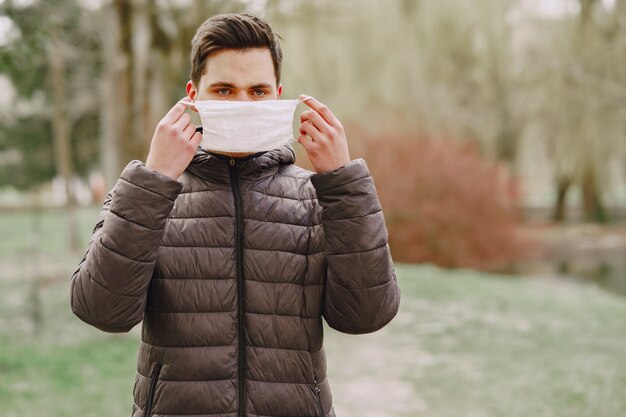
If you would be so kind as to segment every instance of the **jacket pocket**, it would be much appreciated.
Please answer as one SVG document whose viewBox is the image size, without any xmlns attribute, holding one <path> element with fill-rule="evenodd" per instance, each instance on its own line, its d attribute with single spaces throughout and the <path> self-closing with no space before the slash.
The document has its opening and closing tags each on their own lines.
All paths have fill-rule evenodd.
<svg viewBox="0 0 626 417">
<path fill-rule="evenodd" d="M 147 395 L 145 406 L 145 417 L 151 417 L 152 413 L 154 399 L 156 388 L 156 384 L 158 380 L 162 365 L 160 362 L 156 362 L 152 370 L 150 377 L 150 383 Z"/>
<path fill-rule="evenodd" d="M 314 394 L 317 413 L 319 417 L 324 417 L 323 408 L 321 398 L 321 390 L 318 385 L 317 378 L 315 374 L 315 365 L 311 353 L 309 352 L 308 357 L 309 361 L 310 377 L 312 378 L 313 382 L 311 385 L 313 389 Z"/>
<path fill-rule="evenodd" d="M 320 388 L 318 386 L 317 380 L 314 380 L 314 392 L 316 397 L 316 401 L 318 413 L 319 417 L 324 417 L 323 407 L 322 404 L 320 392 L 321 392 Z"/>
</svg>

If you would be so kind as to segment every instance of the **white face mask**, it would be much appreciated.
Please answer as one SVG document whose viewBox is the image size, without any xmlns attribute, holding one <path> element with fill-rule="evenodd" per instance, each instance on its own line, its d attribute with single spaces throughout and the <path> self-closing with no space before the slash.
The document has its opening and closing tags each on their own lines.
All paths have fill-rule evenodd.
<svg viewBox="0 0 626 417">
<path fill-rule="evenodd" d="M 186 98 L 179 100 L 187 104 L 193 105 L 198 112 L 202 123 L 202 139 L 199 147 L 209 151 L 213 150 L 223 152 L 248 152 L 252 153 L 270 150 L 289 144 L 294 140 L 293 127 L 293 120 L 295 109 L 298 103 L 305 100 L 270 100 L 248 101 L 214 100 L 191 101 Z"/>
</svg>

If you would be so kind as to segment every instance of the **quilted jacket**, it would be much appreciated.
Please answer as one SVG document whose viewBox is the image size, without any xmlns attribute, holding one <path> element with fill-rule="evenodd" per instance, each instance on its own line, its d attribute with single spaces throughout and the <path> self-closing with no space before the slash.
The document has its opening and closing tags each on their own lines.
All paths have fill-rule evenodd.
<svg viewBox="0 0 626 417">
<path fill-rule="evenodd" d="M 391 257 L 386 226 L 375 186 L 365 161 L 360 157 L 335 170 L 316 173 L 294 165 L 295 154 L 291 144 L 237 159 L 198 148 L 186 171 L 176 180 L 148 168 L 139 160 L 130 161 L 105 199 L 83 258 L 73 273 L 70 285 L 71 310 L 79 319 L 105 332 L 127 332 L 142 321 L 133 394 L 132 417 L 335 417 L 323 340 L 323 317 L 330 328 L 349 334 L 373 333 L 391 321 L 399 309 L 400 293 Z"/>
</svg>

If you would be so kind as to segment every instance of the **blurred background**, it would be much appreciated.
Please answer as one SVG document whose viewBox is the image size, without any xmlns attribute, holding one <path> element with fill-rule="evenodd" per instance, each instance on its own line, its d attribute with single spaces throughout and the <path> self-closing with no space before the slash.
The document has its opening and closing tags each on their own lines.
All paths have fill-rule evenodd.
<svg viewBox="0 0 626 417">
<path fill-rule="evenodd" d="M 127 334 L 105 334 L 81 322 L 69 309 L 69 278 L 82 257 L 105 195 L 130 159 L 145 161 L 156 123 L 184 93 L 190 70 L 190 41 L 197 27 L 209 16 L 224 12 L 249 12 L 267 18 L 282 38 L 284 98 L 310 93 L 330 107 L 346 128 L 352 159 L 364 157 L 375 180 L 385 215 L 402 295 L 400 313 L 387 327 L 373 334 L 350 336 L 325 328 L 328 374 L 338 417 L 626 416 L 626 161 L 626 0 L 0 0 L 0 416 L 130 416 L 140 325 Z M 297 165 L 312 169 L 303 147 L 296 142 Z"/>
</svg>

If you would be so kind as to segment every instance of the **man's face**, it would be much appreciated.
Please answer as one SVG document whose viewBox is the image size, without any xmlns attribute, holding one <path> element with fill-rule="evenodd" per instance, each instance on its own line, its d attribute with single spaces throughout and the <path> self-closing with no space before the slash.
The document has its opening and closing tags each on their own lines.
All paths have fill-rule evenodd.
<svg viewBox="0 0 626 417">
<path fill-rule="evenodd" d="M 191 80 L 187 84 L 187 94 L 191 100 L 230 100 L 245 101 L 274 100 L 279 98 L 282 92 L 282 85 L 276 85 L 276 79 L 271 55 L 269 49 L 265 47 L 260 48 L 238 49 L 222 49 L 211 54 L 206 63 L 206 70 L 200 81 L 199 86 L 194 86 Z"/>
</svg>

